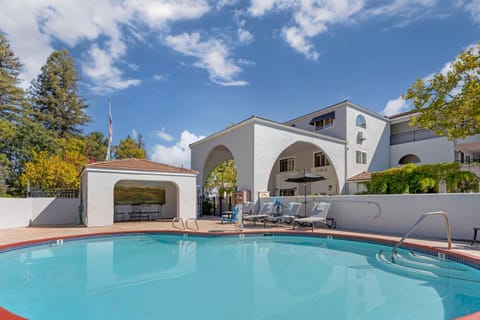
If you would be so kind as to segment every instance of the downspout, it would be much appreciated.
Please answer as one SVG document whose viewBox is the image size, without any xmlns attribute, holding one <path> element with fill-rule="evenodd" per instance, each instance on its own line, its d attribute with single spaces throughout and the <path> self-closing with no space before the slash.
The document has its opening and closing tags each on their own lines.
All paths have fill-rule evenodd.
<svg viewBox="0 0 480 320">
<path fill-rule="evenodd" d="M 347 154 L 349 149 L 348 144 L 348 142 L 345 143 L 345 148 L 344 163 L 345 169 L 344 186 L 344 193 L 342 194 L 349 194 L 349 187 L 347 183 L 347 179 L 348 175 L 347 171 L 348 167 L 347 162 L 348 158 Z"/>
</svg>

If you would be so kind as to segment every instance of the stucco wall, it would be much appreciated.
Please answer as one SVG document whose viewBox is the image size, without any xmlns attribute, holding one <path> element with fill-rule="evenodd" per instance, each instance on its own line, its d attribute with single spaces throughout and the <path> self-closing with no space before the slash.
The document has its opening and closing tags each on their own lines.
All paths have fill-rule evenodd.
<svg viewBox="0 0 480 320">
<path fill-rule="evenodd" d="M 76 224 L 80 224 L 80 218 L 78 210 L 80 202 L 78 198 L 71 199 L 63 198 L 27 198 L 23 199 L 11 198 L 0 198 L 0 229 L 4 228 L 23 227 L 31 225 L 51 225 Z"/>
<path fill-rule="evenodd" d="M 84 222 L 88 227 L 103 226 L 107 226 L 113 224 L 114 216 L 114 187 L 117 182 L 123 180 L 146 181 L 157 181 L 166 182 L 166 204 L 162 208 L 162 216 L 177 216 L 186 219 L 196 217 L 196 177 L 193 175 L 169 174 L 165 173 L 135 173 L 102 171 L 85 171 L 81 178 L 88 184 L 87 192 L 83 194 L 84 198 Z M 171 187 L 175 184 L 175 190 Z M 87 180 L 84 180 L 86 176 Z"/>
<path fill-rule="evenodd" d="M 447 213 L 450 221 L 452 238 L 456 239 L 471 240 L 473 235 L 472 226 L 478 226 L 480 219 L 480 194 L 424 194 L 420 195 L 378 195 L 308 197 L 307 213 L 309 212 L 313 201 L 320 201 L 331 202 L 331 207 L 328 216 L 336 220 L 338 229 L 360 231 L 384 234 L 403 235 L 417 220 L 424 212 L 435 211 L 443 211 Z M 446 239 L 446 235 L 444 219 L 440 216 L 428 217 L 417 227 L 412 236 L 417 237 L 441 239 Z M 290 201 L 302 202 L 304 197 L 281 198 L 283 203 Z M 380 215 L 376 218 L 379 212 L 375 202 L 380 206 Z M 265 198 L 261 201 L 272 201 L 273 198 Z M 302 206 L 300 213 L 304 210 Z"/>
<path fill-rule="evenodd" d="M 413 154 L 419 157 L 421 162 L 418 164 L 428 164 L 446 162 L 454 162 L 454 143 L 443 137 L 436 138 L 412 142 L 394 145 L 391 146 L 390 153 L 390 167 L 399 167 L 399 161 L 404 155 Z"/>
</svg>

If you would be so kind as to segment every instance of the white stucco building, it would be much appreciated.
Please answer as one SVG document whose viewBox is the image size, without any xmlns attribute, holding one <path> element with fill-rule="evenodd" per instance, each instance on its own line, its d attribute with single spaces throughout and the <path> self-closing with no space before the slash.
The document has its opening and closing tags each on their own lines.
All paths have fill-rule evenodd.
<svg viewBox="0 0 480 320">
<path fill-rule="evenodd" d="M 307 194 L 348 194 L 362 190 L 358 183 L 364 182 L 365 172 L 381 171 L 393 167 L 412 162 L 422 164 L 457 161 L 468 162 L 480 158 L 480 138 L 476 136 L 459 141 L 449 141 L 443 137 L 439 137 L 428 131 L 408 126 L 411 112 L 388 117 L 384 116 L 346 100 L 341 102 L 282 123 L 253 116 L 222 131 L 213 134 L 191 145 L 191 168 L 198 171 L 197 184 L 203 186 L 208 174 L 219 164 L 228 159 L 234 159 L 237 167 L 237 190 L 250 190 L 253 200 L 256 200 L 259 192 L 267 192 L 271 195 L 288 196 L 301 195 L 305 192 L 298 185 L 284 181 L 289 177 L 299 174 L 305 169 L 323 176 L 326 180 L 307 184 Z"/>
<path fill-rule="evenodd" d="M 170 219 L 174 217 L 179 217 L 185 220 L 196 217 L 197 194 L 196 183 L 197 172 L 189 169 L 176 167 L 141 159 L 126 159 L 122 160 L 113 160 L 93 163 L 85 166 L 81 173 L 81 208 L 82 222 L 88 227 L 113 225 L 114 221 L 114 215 L 119 205 L 119 199 L 115 195 L 118 188 L 122 187 L 132 193 L 136 188 L 141 194 L 142 188 L 147 191 L 150 189 L 159 190 L 161 194 L 157 199 L 152 199 L 152 203 L 159 206 L 156 217 Z M 141 200 L 132 206 L 141 208 L 145 203 Z"/>
</svg>

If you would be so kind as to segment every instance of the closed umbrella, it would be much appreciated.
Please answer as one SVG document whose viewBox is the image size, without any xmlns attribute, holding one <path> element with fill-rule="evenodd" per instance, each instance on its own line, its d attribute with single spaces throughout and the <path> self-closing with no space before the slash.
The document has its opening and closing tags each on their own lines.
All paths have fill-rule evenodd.
<svg viewBox="0 0 480 320">
<path fill-rule="evenodd" d="M 306 215 L 306 207 L 307 201 L 306 196 L 307 182 L 314 182 L 326 180 L 326 178 L 322 176 L 318 175 L 314 173 L 308 172 L 304 168 L 303 174 L 291 177 L 285 180 L 286 182 L 303 183 L 304 185 L 304 191 L 305 217 Z"/>
</svg>

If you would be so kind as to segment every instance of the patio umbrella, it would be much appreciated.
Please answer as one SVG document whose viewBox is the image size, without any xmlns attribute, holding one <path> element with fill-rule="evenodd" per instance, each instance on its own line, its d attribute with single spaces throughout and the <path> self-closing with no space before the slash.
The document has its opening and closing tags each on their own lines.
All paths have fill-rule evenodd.
<svg viewBox="0 0 480 320">
<path fill-rule="evenodd" d="M 303 174 L 297 175 L 298 176 L 293 176 L 285 180 L 287 182 L 303 183 L 304 185 L 304 195 L 305 213 L 305 217 L 306 215 L 306 207 L 307 201 L 306 196 L 307 182 L 315 182 L 319 181 L 326 180 L 326 178 L 322 176 L 309 172 L 307 172 L 305 168 Z"/>
</svg>

